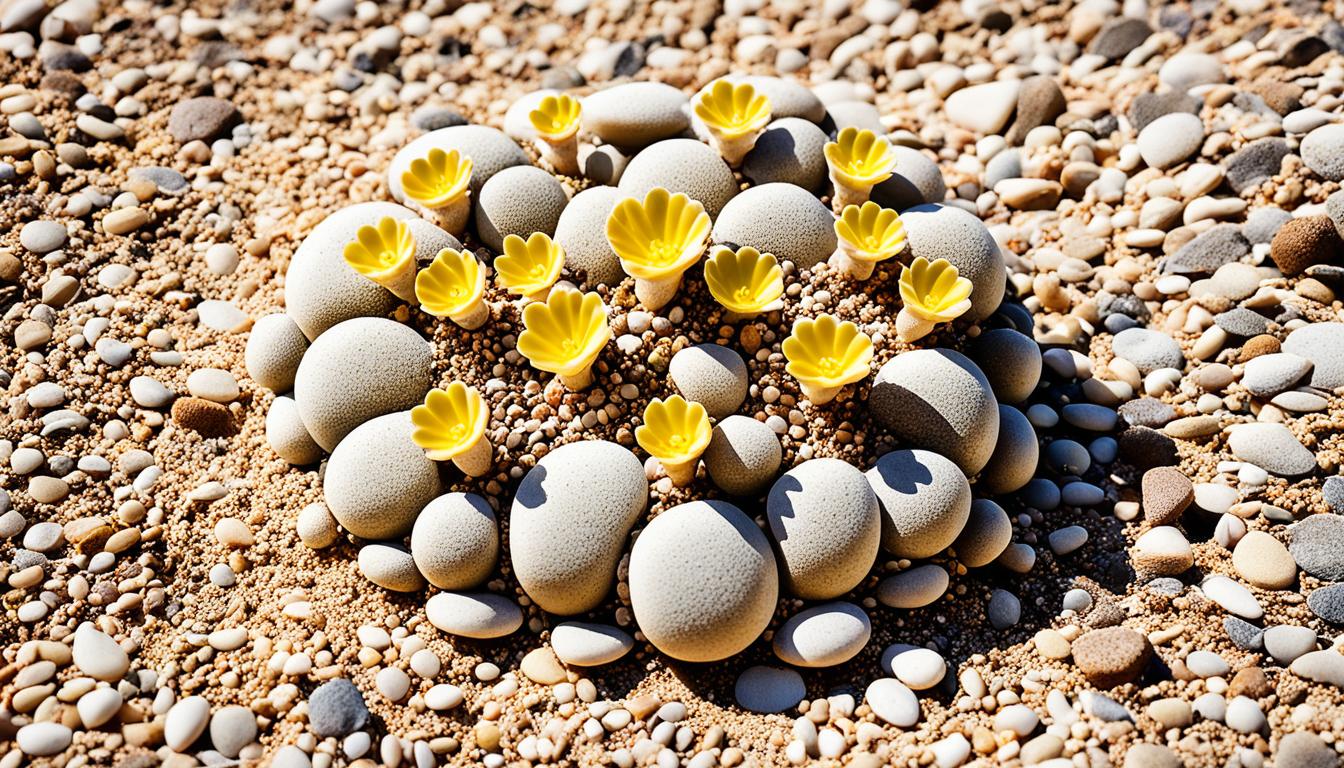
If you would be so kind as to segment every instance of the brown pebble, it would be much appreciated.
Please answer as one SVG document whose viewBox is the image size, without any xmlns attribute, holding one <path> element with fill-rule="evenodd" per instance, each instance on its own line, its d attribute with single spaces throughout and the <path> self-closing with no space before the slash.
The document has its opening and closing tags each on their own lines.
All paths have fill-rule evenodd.
<svg viewBox="0 0 1344 768">
<path fill-rule="evenodd" d="M 1252 584 L 1263 589 L 1272 590 L 1288 589 L 1296 583 L 1296 565 L 1288 550 L 1277 538 L 1263 531 L 1250 531 L 1238 542 L 1233 552 L 1233 566 L 1242 577 Z"/>
<path fill-rule="evenodd" d="M 233 434 L 236 429 L 234 419 L 227 406 L 200 398 L 184 397 L 176 400 L 172 405 L 171 414 L 173 420 L 183 427 L 199 433 L 204 437 L 223 437 Z"/>
<path fill-rule="evenodd" d="M 1156 467 L 1145 472 L 1141 480 L 1143 506 L 1145 521 L 1154 526 L 1170 525 L 1176 520 L 1194 500 L 1193 484 L 1187 477 L 1174 467 Z"/>
<path fill-rule="evenodd" d="M 21 260 L 9 252 L 0 252 L 0 280 L 9 283 L 16 283 L 22 275 L 23 267 Z"/>
<path fill-rule="evenodd" d="M 1248 339 L 1241 348 L 1240 359 L 1243 362 L 1262 355 L 1279 353 L 1282 344 L 1276 337 L 1266 334 L 1261 334 Z"/>
<path fill-rule="evenodd" d="M 1291 219 L 1278 230 L 1271 243 L 1270 258 L 1285 276 L 1296 276 L 1310 266 L 1328 262 L 1333 255 L 1344 249 L 1344 245 L 1331 219 L 1326 214 Z"/>
<path fill-rule="evenodd" d="M 1143 634 L 1121 626 L 1088 631 L 1073 642 L 1072 649 L 1075 663 L 1093 685 L 1102 688 L 1110 688 L 1135 680 L 1144 669 L 1152 652 L 1151 644 Z"/>
<path fill-rule="evenodd" d="M 1269 695 L 1274 690 L 1263 670 L 1258 667 L 1246 667 L 1236 672 L 1229 684 L 1228 694 L 1230 697 L 1243 696 L 1253 699 L 1259 699 Z"/>
<path fill-rule="evenodd" d="M 547 645 L 535 649 L 524 656 L 520 664 L 520 670 L 526 677 L 534 682 L 544 685 L 554 685 L 565 681 L 567 677 L 565 670 L 551 649 Z"/>
</svg>

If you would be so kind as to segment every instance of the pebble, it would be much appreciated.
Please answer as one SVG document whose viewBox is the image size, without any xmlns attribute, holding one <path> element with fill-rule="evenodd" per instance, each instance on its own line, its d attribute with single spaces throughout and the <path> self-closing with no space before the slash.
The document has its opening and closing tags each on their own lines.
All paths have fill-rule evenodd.
<svg viewBox="0 0 1344 768">
<path fill-rule="evenodd" d="M 220 708 L 211 718 L 209 729 L 211 742 L 215 749 L 226 757 L 237 758 L 243 749 L 256 740 L 257 732 L 256 719 L 251 710 L 246 707 L 234 705 Z"/>
<path fill-rule="evenodd" d="M 943 679 L 947 671 L 947 664 L 941 655 L 929 648 L 913 648 L 895 654 L 887 667 L 901 683 L 916 691 L 926 690 L 934 687 Z"/>
<path fill-rule="evenodd" d="M 577 622 L 565 622 L 557 625 L 552 631 L 550 640 L 552 648 L 559 660 L 568 665 L 588 667 L 601 666 L 617 661 L 633 648 L 633 638 L 618 628 L 606 625 Z"/>
<path fill-rule="evenodd" d="M 776 656 L 786 663 L 801 667 L 828 667 L 844 663 L 859 653 L 867 643 L 871 632 L 871 625 L 867 615 L 859 607 L 849 603 L 833 602 L 808 608 L 785 621 L 775 633 L 773 647 Z"/>
<path fill-rule="evenodd" d="M 1296 276 L 1315 265 L 1329 263 L 1344 245 L 1331 218 L 1325 215 L 1296 217 L 1280 227 L 1271 241 L 1270 258 L 1285 276 Z"/>
<path fill-rule="evenodd" d="M 1287 548 L 1273 536 L 1262 531 L 1249 531 L 1237 544 L 1233 552 L 1233 564 L 1239 575 L 1252 585 L 1269 590 L 1288 589 L 1296 583 L 1296 565 Z"/>
<path fill-rule="evenodd" d="M 1311 611 L 1318 617 L 1331 624 L 1344 624 L 1344 583 L 1337 583 L 1315 589 L 1308 595 L 1307 604 Z"/>
<path fill-rule="evenodd" d="M 1253 594 L 1243 585 L 1224 576 L 1214 575 L 1206 579 L 1200 587 L 1208 598 L 1228 612 L 1245 619 L 1253 621 L 1259 620 L 1264 614 L 1263 608 Z"/>
<path fill-rule="evenodd" d="M 72 650 L 73 660 L 76 666 L 85 674 L 96 679 L 114 682 L 121 679 L 130 667 L 129 657 L 116 641 L 100 630 L 89 624 L 83 624 L 76 630 Z"/>
<path fill-rule="evenodd" d="M 20 244 L 29 251 L 40 254 L 46 254 L 61 248 L 67 241 L 67 231 L 65 226 L 58 222 L 43 220 L 34 220 L 27 223 L 20 229 L 19 240 Z"/>
<path fill-rule="evenodd" d="M 1293 674 L 1311 681 L 1328 683 L 1337 687 L 1344 687 L 1344 654 L 1339 653 L 1335 648 L 1308 652 L 1291 663 L 1290 668 Z"/>
<path fill-rule="evenodd" d="M 316 688 L 308 698 L 308 717 L 310 728 L 318 737 L 342 737 L 361 729 L 368 723 L 370 715 L 362 694 L 349 680 L 339 678 L 324 683 Z"/>
<path fill-rule="evenodd" d="M 405 671 L 395 667 L 385 667 L 376 674 L 375 684 L 379 692 L 390 701 L 398 702 L 405 698 L 410 689 L 411 681 L 409 676 Z"/>
<path fill-rule="evenodd" d="M 1344 125 L 1331 123 L 1314 128 L 1303 138 L 1299 149 L 1302 159 L 1308 168 L 1328 181 L 1339 181 L 1344 179 Z"/>
<path fill-rule="evenodd" d="M 1315 455 L 1300 443 L 1290 430 L 1282 424 L 1274 423 L 1238 424 L 1231 428 L 1228 444 L 1234 456 L 1239 460 L 1249 462 L 1277 475 L 1292 477 L 1312 473 L 1317 467 Z"/>
<path fill-rule="evenodd" d="M 163 738 L 168 747 L 175 752 L 185 752 L 205 731 L 209 723 L 210 709 L 209 703 L 203 696 L 189 696 L 176 702 L 168 712 L 164 721 Z"/>
<path fill-rule="evenodd" d="M 1344 540 L 1344 518 L 1334 514 L 1317 514 L 1306 517 L 1289 528 L 1290 542 L 1288 550 L 1297 565 L 1316 578 L 1329 581 L 1344 581 L 1344 549 L 1338 545 Z"/>
<path fill-rule="evenodd" d="M 193 141 L 209 141 L 216 138 L 240 119 L 240 113 L 234 105 L 226 100 L 214 97 L 195 97 L 178 102 L 173 108 L 169 116 L 168 129 L 173 138 L 181 145 Z"/>
<path fill-rule="evenodd" d="M 888 724 L 901 728 L 907 728 L 914 725 L 919 720 L 921 713 L 918 699 L 910 689 L 895 678 L 880 678 L 869 683 L 864 695 L 864 700 L 879 719 Z"/>
<path fill-rule="evenodd" d="M 1142 502 L 1145 518 L 1151 525 L 1157 526 L 1168 525 L 1176 521 L 1194 500 L 1194 486 L 1188 478 L 1174 467 L 1158 467 L 1149 470 L 1143 474 L 1141 483 L 1142 495 Z"/>
<path fill-rule="evenodd" d="M 1287 666 L 1300 657 L 1317 649 L 1317 633 L 1309 627 L 1290 625 L 1277 625 L 1264 630 L 1263 642 L 1264 648 L 1276 662 L 1282 665 Z"/>
<path fill-rule="evenodd" d="M 1230 668 L 1226 661 L 1213 652 L 1205 650 L 1196 650 L 1189 653 L 1184 661 L 1188 669 L 1197 676 L 1201 678 L 1221 677 L 1226 675 Z"/>
<path fill-rule="evenodd" d="M 1237 696 L 1228 702 L 1225 718 L 1226 724 L 1232 729 L 1242 733 L 1258 733 L 1267 726 L 1267 721 L 1257 702 L 1244 696 Z"/>
<path fill-rule="evenodd" d="M 193 396 L 219 403 L 228 403 L 238 398 L 240 391 L 237 381 L 230 372 L 218 369 L 204 368 L 192 372 L 188 377 L 186 382 L 188 390 Z"/>
<path fill-rule="evenodd" d="M 1134 544 L 1132 554 L 1135 567 L 1141 571 L 1158 575 L 1174 576 L 1183 573 L 1194 565 L 1194 559 L 1190 543 L 1179 529 L 1171 526 L 1156 526 L 1141 534 Z"/>
<path fill-rule="evenodd" d="M 740 706 L 749 711 L 764 714 L 778 713 L 794 708 L 806 695 L 806 687 L 800 673 L 790 669 L 758 665 L 749 667 L 740 674 L 735 684 L 735 699 Z"/>
<path fill-rule="evenodd" d="M 1339 764 L 1339 757 L 1333 748 L 1326 744 L 1321 737 L 1308 731 L 1297 731 L 1285 735 L 1280 739 L 1274 757 L 1274 766 L 1294 766 L 1300 768 L 1333 768 Z"/>
<path fill-rule="evenodd" d="M 1203 123 L 1198 116 L 1183 112 L 1174 112 L 1153 120 L 1139 133 L 1137 142 L 1140 153 L 1146 163 L 1154 168 L 1165 169 L 1180 163 L 1195 153 L 1204 141 Z"/>
<path fill-rule="evenodd" d="M 1292 331 L 1283 342 L 1282 351 L 1303 357 L 1313 363 L 1310 385 L 1323 389 L 1333 389 L 1344 386 L 1344 323 L 1331 322 L 1310 324 Z"/>
<path fill-rule="evenodd" d="M 1093 685 L 1105 688 L 1110 688 L 1136 679 L 1145 667 L 1152 652 L 1151 644 L 1144 635 L 1124 627 L 1116 626 L 1092 630 L 1078 637 L 1072 644 L 1073 661 Z"/>
<path fill-rule="evenodd" d="M 949 120 L 963 128 L 984 135 L 997 134 L 1006 126 L 1018 103 L 1018 97 L 1021 81 L 1003 80 L 963 88 L 951 94 L 944 103 L 944 112 Z"/>
<path fill-rule="evenodd" d="M 425 604 L 426 617 L 433 626 L 448 634 L 475 639 L 490 639 L 510 635 L 522 625 L 523 615 L 517 604 L 501 596 L 485 593 L 467 594 L 445 593 L 434 594 Z"/>
<path fill-rule="evenodd" d="M 81 696 L 76 705 L 76 709 L 85 728 L 96 728 L 110 721 L 120 710 L 123 704 L 123 697 L 117 689 L 112 687 L 96 688 Z"/>
<path fill-rule="evenodd" d="M 914 609 L 929 605 L 940 598 L 946 591 L 950 580 L 947 572 L 941 565 L 927 564 L 914 567 L 900 573 L 885 578 L 879 583 L 876 597 L 882 604 L 892 608 L 905 609 Z"/>
<path fill-rule="evenodd" d="M 1021 605 L 1019 599 L 1011 593 L 1003 589 L 994 589 L 991 593 L 990 599 L 985 612 L 995 629 L 1004 630 L 1017 624 L 1021 616 Z"/>
<path fill-rule="evenodd" d="M 70 728 L 62 724 L 51 722 L 36 722 L 19 728 L 15 737 L 15 743 L 23 754 L 33 757 L 44 757 L 57 755 L 65 751 L 72 741 L 73 734 Z"/>
<path fill-rule="evenodd" d="M 1180 348 L 1174 339 L 1158 331 L 1141 328 L 1130 328 L 1116 335 L 1112 340 L 1112 349 L 1117 356 L 1135 365 L 1143 375 L 1155 370 L 1166 368 L 1180 369 L 1184 367 L 1184 357 Z"/>
</svg>

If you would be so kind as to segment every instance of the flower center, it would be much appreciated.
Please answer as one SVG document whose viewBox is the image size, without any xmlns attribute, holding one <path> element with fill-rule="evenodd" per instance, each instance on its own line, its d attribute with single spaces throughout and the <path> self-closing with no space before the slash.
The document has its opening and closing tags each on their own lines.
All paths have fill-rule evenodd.
<svg viewBox="0 0 1344 768">
<path fill-rule="evenodd" d="M 842 369 L 841 361 L 832 356 L 823 356 L 817 360 L 817 366 L 822 375 L 829 378 L 838 375 Z"/>
<path fill-rule="evenodd" d="M 650 242 L 647 250 L 649 261 L 654 264 L 661 265 L 666 265 L 674 262 L 681 251 L 681 244 L 676 242 L 669 242 L 658 238 Z"/>
<path fill-rule="evenodd" d="M 535 280 L 541 279 L 545 276 L 546 270 L 545 265 L 541 264 L 536 264 L 528 272 L 529 277 Z"/>
<path fill-rule="evenodd" d="M 575 356 L 580 350 L 580 346 L 576 340 L 570 338 L 566 338 L 561 343 L 561 348 L 566 356 Z"/>
<path fill-rule="evenodd" d="M 447 437 L 450 442 L 455 443 L 459 443 L 468 436 L 468 427 L 464 424 L 457 424 L 448 430 Z"/>
<path fill-rule="evenodd" d="M 741 286 L 734 290 L 733 295 L 734 299 L 741 302 L 747 302 L 754 298 L 753 292 L 751 290 L 749 286 Z"/>
<path fill-rule="evenodd" d="M 674 434 L 669 437 L 668 441 L 671 446 L 676 449 L 682 449 L 690 442 L 684 435 L 678 434 Z"/>
</svg>

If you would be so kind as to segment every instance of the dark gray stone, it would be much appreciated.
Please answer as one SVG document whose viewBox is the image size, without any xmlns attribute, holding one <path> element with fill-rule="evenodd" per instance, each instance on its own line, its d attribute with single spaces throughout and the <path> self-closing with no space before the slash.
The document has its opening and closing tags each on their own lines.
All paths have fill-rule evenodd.
<svg viewBox="0 0 1344 768">
<path fill-rule="evenodd" d="M 1253 210 L 1242 227 L 1242 234 L 1251 244 L 1270 243 L 1281 226 L 1292 219 L 1292 214 L 1280 208 L 1271 206 L 1265 206 Z"/>
<path fill-rule="evenodd" d="M 1136 133 L 1161 116 L 1175 112 L 1185 112 L 1197 115 L 1202 104 L 1199 100 L 1182 92 L 1172 91 L 1164 93 L 1146 93 L 1138 95 L 1130 104 L 1128 115 Z"/>
<path fill-rule="evenodd" d="M 1264 629 L 1254 625 L 1238 617 L 1229 615 L 1224 617 L 1223 625 L 1225 631 L 1231 640 L 1237 647 L 1248 651 L 1257 652 L 1263 649 L 1263 641 Z"/>
<path fill-rule="evenodd" d="M 1104 57 L 1110 60 L 1121 59 L 1145 41 L 1152 33 L 1152 28 L 1143 20 L 1130 17 L 1111 18 L 1091 41 L 1090 52 Z"/>
<path fill-rule="evenodd" d="M 1214 319 L 1217 326 L 1232 336 L 1249 337 L 1266 333 L 1269 326 L 1269 320 L 1255 311 L 1239 307 L 1216 315 Z"/>
<path fill-rule="evenodd" d="M 1236 224 L 1218 224 L 1200 234 L 1162 262 L 1162 272 L 1190 275 L 1204 275 L 1211 274 L 1223 265 L 1239 261 L 1251 252 L 1251 244 Z"/>
<path fill-rule="evenodd" d="M 1289 552 L 1301 569 L 1320 579 L 1330 581 L 1344 581 L 1344 524 L 1344 516 L 1326 513 L 1309 516 L 1294 525 L 1290 530 Z M 1336 477 L 1329 478 L 1335 481 L 1336 494 L 1342 478 Z"/>
<path fill-rule="evenodd" d="M 469 121 L 456 110 L 448 107 L 427 107 L 416 110 L 411 117 L 411 123 L 417 130 L 428 132 L 442 128 L 466 125 Z"/>
<path fill-rule="evenodd" d="M 1256 187 L 1279 172 L 1282 160 L 1291 152 L 1283 138 L 1268 137 L 1256 140 L 1242 147 L 1225 159 L 1226 179 L 1233 190 L 1239 194 L 1249 188 Z"/>
<path fill-rule="evenodd" d="M 1157 429 L 1162 427 L 1176 418 L 1176 413 L 1173 407 L 1154 398 L 1143 397 L 1123 403 L 1118 410 L 1121 417 L 1132 426 L 1141 426 Z"/>
<path fill-rule="evenodd" d="M 1344 513 L 1344 476 L 1335 475 L 1325 479 L 1322 489 L 1323 498 L 1332 513 L 1339 515 Z"/>
<path fill-rule="evenodd" d="M 174 106 L 169 118 L 168 129 L 173 138 L 180 143 L 186 143 L 194 140 L 209 141 L 219 136 L 239 121 L 241 116 L 236 107 L 228 101 L 214 97 L 196 97 L 180 102 Z"/>
</svg>

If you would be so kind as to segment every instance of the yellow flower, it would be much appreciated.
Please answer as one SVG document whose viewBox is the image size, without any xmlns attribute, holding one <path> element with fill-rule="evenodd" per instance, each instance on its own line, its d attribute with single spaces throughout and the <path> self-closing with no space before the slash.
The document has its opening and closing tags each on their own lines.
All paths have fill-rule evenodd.
<svg viewBox="0 0 1344 768">
<path fill-rule="evenodd" d="M 659 186 L 649 191 L 643 201 L 631 197 L 619 201 L 608 218 L 606 232 L 609 243 L 621 262 L 623 269 L 636 280 L 636 294 L 648 309 L 658 309 L 668 302 L 680 284 L 683 273 L 701 257 L 710 235 L 711 221 L 703 206 L 682 193 L 672 194 Z"/>
<path fill-rule="evenodd" d="M 972 305 L 970 298 L 973 286 L 970 280 L 959 276 L 957 268 L 944 258 L 931 263 L 922 257 L 916 257 L 911 264 L 903 268 L 899 283 L 903 306 L 897 318 L 897 334 L 908 343 L 930 333 L 936 323 L 951 321 L 968 311 Z"/>
<path fill-rule="evenodd" d="M 679 486 L 688 484 L 693 478 L 696 463 L 710 442 L 711 430 L 707 411 L 700 403 L 688 402 L 677 394 L 664 401 L 656 398 L 650 401 L 644 412 L 642 425 L 636 428 L 635 437 L 640 446 L 662 464 L 669 477 Z"/>
<path fill-rule="evenodd" d="M 838 240 L 838 265 L 850 274 L 864 280 L 870 276 L 876 263 L 891 258 L 901 252 L 906 244 L 905 228 L 898 214 L 869 200 L 860 206 L 853 205 L 846 206 L 834 225 Z"/>
<path fill-rule="evenodd" d="M 784 289 L 782 270 L 773 254 L 762 254 L 753 247 L 744 246 L 735 252 L 728 247 L 719 246 L 704 266 L 705 281 L 712 296 L 729 311 L 741 317 L 747 317 L 780 308 Z"/>
<path fill-rule="evenodd" d="M 612 336 L 605 307 L 597 293 L 581 293 L 571 290 L 552 290 L 546 301 L 528 304 L 523 311 L 524 330 L 517 340 L 517 349 L 536 368 L 558 374 L 564 384 L 574 390 L 583 389 L 592 382 L 592 365 Z"/>
<path fill-rule="evenodd" d="M 477 328 L 488 318 L 489 312 L 484 300 L 485 273 L 475 256 L 469 250 L 458 251 L 443 248 L 429 266 L 420 272 L 415 281 L 415 290 L 423 311 L 439 317 L 447 317 L 468 330 Z"/>
<path fill-rule="evenodd" d="M 488 461 L 490 446 L 484 435 L 489 422 L 489 411 L 484 399 L 477 390 L 455 380 L 445 389 L 433 389 L 427 394 L 424 404 L 412 408 L 411 417 L 414 428 L 412 440 L 424 450 L 428 458 L 435 461 L 456 461 L 461 468 L 467 457 L 475 459 L 480 452 L 479 446 L 484 444 Z"/>
<path fill-rule="evenodd" d="M 896 159 L 887 140 L 868 129 L 859 129 L 851 126 L 840 131 L 836 141 L 827 143 L 823 148 L 829 167 L 829 173 L 835 189 L 835 206 L 838 211 L 851 204 L 858 204 L 867 200 L 873 186 L 886 180 L 891 176 L 896 164 Z"/>
<path fill-rule="evenodd" d="M 771 105 L 769 99 L 748 83 L 732 83 L 724 79 L 719 79 L 699 95 L 694 108 L 696 114 L 715 135 L 728 139 L 736 138 L 761 131 L 771 118 Z"/>
<path fill-rule="evenodd" d="M 533 234 L 526 240 L 512 234 L 505 237 L 503 244 L 504 254 L 496 258 L 494 264 L 498 282 L 512 293 L 536 300 L 544 300 L 547 292 L 559 277 L 565 261 L 564 249 L 544 233 L 538 232 Z"/>
<path fill-rule="evenodd" d="M 353 270 L 376 283 L 385 287 L 404 300 L 414 300 L 415 240 L 406 222 L 386 216 L 374 226 L 363 226 L 358 229 L 355 240 L 346 245 L 343 252 L 345 261 Z"/>
<path fill-rule="evenodd" d="M 411 200 L 431 210 L 446 206 L 465 197 L 472 174 L 473 164 L 471 158 L 463 156 L 456 150 L 445 151 L 438 148 L 431 148 L 426 158 L 414 159 L 401 178 L 403 192 Z"/>
<path fill-rule="evenodd" d="M 567 94 L 545 96 L 536 109 L 529 111 L 529 121 L 539 137 L 550 142 L 559 142 L 574 136 L 580 127 L 581 107 L 580 102 Z"/>
<path fill-rule="evenodd" d="M 819 405 L 831 401 L 843 386 L 862 380 L 870 373 L 869 365 L 873 356 L 873 343 L 853 322 L 840 322 L 832 315 L 824 314 L 814 319 L 800 318 L 794 324 L 791 335 L 783 341 L 782 350 L 788 362 L 785 370 L 799 381 L 804 393 L 814 404 Z"/>
</svg>

